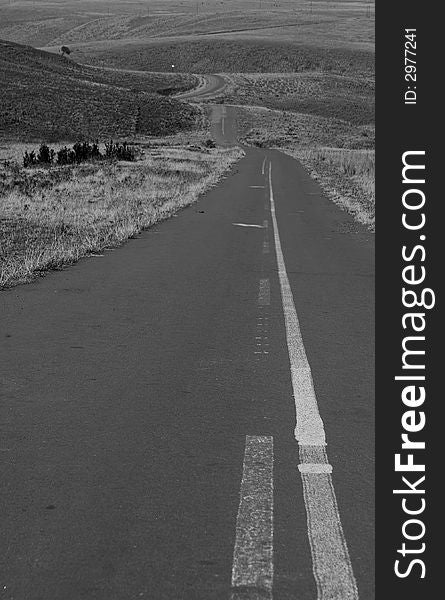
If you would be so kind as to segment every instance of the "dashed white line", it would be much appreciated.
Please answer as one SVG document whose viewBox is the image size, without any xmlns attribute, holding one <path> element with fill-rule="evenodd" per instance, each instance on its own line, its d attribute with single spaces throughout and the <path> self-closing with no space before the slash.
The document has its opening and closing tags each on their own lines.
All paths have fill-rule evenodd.
<svg viewBox="0 0 445 600">
<path fill-rule="evenodd" d="M 264 600 L 272 600 L 273 570 L 273 438 L 268 436 L 246 436 L 245 450 L 240 495 L 240 500 L 236 525 L 236 535 L 233 558 L 232 577 L 231 581 L 232 589 L 232 600 L 255 597 L 248 592 L 256 594 Z"/>
<path fill-rule="evenodd" d="M 267 219 L 266 218 L 263 222 L 263 226 L 265 230 L 264 235 L 264 237 L 262 251 L 263 254 L 268 254 L 270 251 L 270 246 L 268 237 L 268 233 L 269 223 Z"/>
<path fill-rule="evenodd" d="M 314 576 L 316 582 L 318 600 L 358 600 L 358 591 L 341 522 L 332 480 L 332 468 L 327 459 L 324 425 L 319 412 L 309 364 L 303 342 L 297 314 L 284 260 L 277 222 L 272 181 L 272 166 L 270 162 L 269 167 L 269 185 L 270 205 L 274 234 L 275 246 L 284 315 L 296 414 L 295 436 L 299 443 L 299 451 L 300 461 L 299 470 L 302 477 Z"/>
<path fill-rule="evenodd" d="M 262 164 L 262 175 L 265 175 L 265 168 L 266 162 L 266 158 L 265 156 Z"/>
<path fill-rule="evenodd" d="M 270 306 L 270 283 L 269 279 L 265 278 L 266 279 L 260 279 L 259 285 L 258 302 L 259 306 Z"/>
<path fill-rule="evenodd" d="M 239 223 L 232 223 L 232 225 L 240 227 L 244 227 L 259 228 L 261 229 L 265 227 L 262 225 L 255 224 Z"/>
</svg>

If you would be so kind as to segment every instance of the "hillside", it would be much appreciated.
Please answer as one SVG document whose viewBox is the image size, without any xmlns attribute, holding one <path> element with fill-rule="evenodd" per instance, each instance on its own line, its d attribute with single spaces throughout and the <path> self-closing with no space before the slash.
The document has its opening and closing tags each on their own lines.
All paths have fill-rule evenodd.
<svg viewBox="0 0 445 600">
<path fill-rule="evenodd" d="M 210 39 L 164 40 L 122 40 L 88 43 L 74 46 L 75 59 L 86 64 L 156 71 L 167 71 L 173 63 L 177 72 L 190 73 L 277 73 L 311 71 L 320 71 L 373 77 L 374 71 L 374 53 L 366 50 L 355 50 L 344 48 L 330 48 L 307 46 L 293 42 L 264 40 L 214 38 Z"/>
<path fill-rule="evenodd" d="M 137 73 L 125 71 L 104 70 L 82 66 L 67 58 L 10 42 L 0 41 L 0 78 L 2 82 L 0 93 L 0 136 L 9 138 L 48 141 L 81 139 L 85 138 L 128 137 L 136 134 L 155 135 L 172 133 L 193 126 L 197 116 L 196 109 L 186 104 L 161 96 L 155 92 L 189 89 L 194 83 L 194 77 L 184 75 Z"/>
<path fill-rule="evenodd" d="M 222 34 L 234 39 L 244 38 L 269 39 L 273 41 L 292 41 L 300 44 L 374 50 L 374 33 L 373 20 L 370 16 L 370 0 L 346 0 L 336 3 L 323 0 L 316 2 L 308 0 L 275 0 L 259 2 L 255 0 L 207 0 L 203 3 L 192 0 L 147 0 L 143 2 L 132 2 L 116 0 L 104 0 L 93 7 L 98 0 L 79 0 L 70 3 L 63 0 L 54 0 L 50 3 L 43 0 L 33 0 L 32 19 L 24 1 L 11 4 L 6 0 L 0 0 L 1 19 L 0 26 L 0 38 L 41 47 L 109 40 L 149 40 L 160 37 L 179 38 L 198 36 L 217 36 Z"/>
</svg>

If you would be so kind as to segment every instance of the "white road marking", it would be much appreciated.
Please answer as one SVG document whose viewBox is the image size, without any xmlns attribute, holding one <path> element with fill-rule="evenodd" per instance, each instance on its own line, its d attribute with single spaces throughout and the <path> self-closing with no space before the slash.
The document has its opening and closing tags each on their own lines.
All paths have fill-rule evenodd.
<svg viewBox="0 0 445 600">
<path fill-rule="evenodd" d="M 349 557 L 349 553 L 340 520 L 331 474 L 327 473 L 301 473 L 307 515 L 307 519 L 314 574 L 317 588 L 317 600 L 358 600 L 358 592 Z"/>
<path fill-rule="evenodd" d="M 293 297 L 285 265 L 278 228 L 272 182 L 272 166 L 270 162 L 269 169 L 269 194 L 279 278 L 280 284 L 296 412 L 295 436 L 299 443 L 299 469 L 303 483 L 309 538 L 318 600 L 358 600 L 358 591 L 341 522 L 332 480 L 332 467 L 329 463 L 326 451 L 326 440 L 323 422 L 319 413 L 310 367 L 305 350 Z"/>
<path fill-rule="evenodd" d="M 262 250 L 263 254 L 268 254 L 270 251 L 270 246 L 268 236 L 268 232 L 269 224 L 267 219 L 266 218 L 263 222 L 263 226 L 265 230 L 264 237 L 263 246 Z"/>
<path fill-rule="evenodd" d="M 298 465 L 300 473 L 306 474 L 323 473 L 332 473 L 332 467 L 330 464 L 308 463 L 302 463 Z"/>
<path fill-rule="evenodd" d="M 240 598 L 254 598 L 247 593 L 250 591 L 265 600 L 272 600 L 273 570 L 273 438 L 266 436 L 246 436 L 245 452 L 240 493 L 240 500 L 236 525 L 236 537 L 233 557 L 232 578 L 232 600 Z"/>
<path fill-rule="evenodd" d="M 255 347 L 254 354 L 257 355 L 257 359 L 262 358 L 269 354 L 269 337 L 268 339 L 269 327 L 268 306 L 258 303 L 258 309 L 255 340 Z"/>
<path fill-rule="evenodd" d="M 288 278 L 281 246 L 276 216 L 271 173 L 271 162 L 269 168 L 269 181 L 270 205 L 274 234 L 276 255 L 278 267 L 278 274 L 280 283 L 286 330 L 295 403 L 297 420 L 295 435 L 300 444 L 325 445 L 325 435 L 324 426 L 319 413 L 313 385 L 310 367 L 307 358 L 302 339 L 299 322 L 294 303 L 292 292 Z"/>
<path fill-rule="evenodd" d="M 257 185 L 252 185 L 250 186 L 249 187 L 249 188 L 254 189 L 265 189 L 265 186 Z"/>
<path fill-rule="evenodd" d="M 269 279 L 260 279 L 259 284 L 258 302 L 259 306 L 270 306 L 270 283 Z"/>
<path fill-rule="evenodd" d="M 260 228 L 263 228 L 263 225 L 254 224 L 238 223 L 232 223 L 232 225 L 242 227 Z"/>
<path fill-rule="evenodd" d="M 262 175 L 265 175 L 265 168 L 266 162 L 266 158 L 265 156 L 262 164 Z"/>
<path fill-rule="evenodd" d="M 224 137 L 225 133 L 225 118 L 223 115 L 221 123 L 222 134 Z"/>
</svg>

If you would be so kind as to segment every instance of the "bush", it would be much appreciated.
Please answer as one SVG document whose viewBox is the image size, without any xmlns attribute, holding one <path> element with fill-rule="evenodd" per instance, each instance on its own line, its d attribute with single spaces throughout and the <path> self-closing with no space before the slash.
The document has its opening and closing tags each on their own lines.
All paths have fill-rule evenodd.
<svg viewBox="0 0 445 600">
<path fill-rule="evenodd" d="M 25 168 L 33 166 L 37 164 L 37 160 L 36 156 L 35 151 L 31 151 L 29 154 L 26 150 L 23 157 L 23 165 Z"/>
<path fill-rule="evenodd" d="M 46 144 L 42 144 L 39 149 L 37 155 L 35 151 L 25 152 L 23 158 L 23 163 L 24 167 L 29 167 L 39 165 L 51 165 L 54 159 L 55 154 L 54 150 L 50 149 Z"/>
<path fill-rule="evenodd" d="M 100 152 L 98 140 L 94 143 L 84 142 L 76 142 L 70 149 L 66 146 L 62 147 L 56 152 L 44 144 L 41 145 L 37 154 L 33 151 L 24 153 L 23 160 L 23 165 L 25 168 L 40 165 L 51 165 L 55 163 L 62 166 L 76 164 L 83 162 L 96 160 L 111 159 L 130 161 L 136 160 L 137 153 L 135 148 L 126 142 L 121 143 L 110 140 L 105 146 L 105 155 Z"/>
<path fill-rule="evenodd" d="M 57 160 L 56 160 L 58 165 L 61 165 L 74 164 L 75 154 L 73 150 L 69 150 L 66 146 L 63 146 L 57 153 Z"/>
<path fill-rule="evenodd" d="M 40 164 L 48 165 L 52 163 L 54 158 L 55 153 L 53 149 L 50 149 L 47 145 L 43 144 L 42 144 L 39 149 L 37 156 L 37 163 Z"/>
<path fill-rule="evenodd" d="M 128 145 L 127 142 L 119 143 L 114 143 L 111 139 L 110 142 L 105 144 L 105 156 L 110 159 L 124 160 L 127 161 L 134 161 L 136 158 L 136 151 L 134 147 Z"/>
</svg>

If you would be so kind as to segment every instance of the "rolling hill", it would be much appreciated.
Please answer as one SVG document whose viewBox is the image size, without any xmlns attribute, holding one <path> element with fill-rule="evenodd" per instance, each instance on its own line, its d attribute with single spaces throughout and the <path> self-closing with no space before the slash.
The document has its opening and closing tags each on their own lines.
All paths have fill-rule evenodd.
<svg viewBox="0 0 445 600">
<path fill-rule="evenodd" d="M 192 76 L 99 69 L 80 65 L 65 57 L 49 53 L 27 46 L 0 40 L 0 78 L 2 85 L 0 92 L 0 136 L 13 139 L 49 141 L 103 138 L 107 137 L 126 138 L 136 135 L 162 135 L 193 127 L 197 117 L 196 108 L 159 94 L 187 89 L 193 86 L 195 81 Z"/>
<path fill-rule="evenodd" d="M 188 73 L 275 73 L 313 71 L 356 74 L 374 76 L 374 53 L 366 50 L 354 50 L 346 48 L 332 48 L 316 47 L 285 41 L 215 38 L 209 39 L 202 38 L 141 40 L 120 40 L 85 43 L 73 46 L 76 59 L 84 63 L 94 65 L 135 69 L 148 68 L 152 71 L 166 71 L 173 63 L 177 72 Z"/>
</svg>

